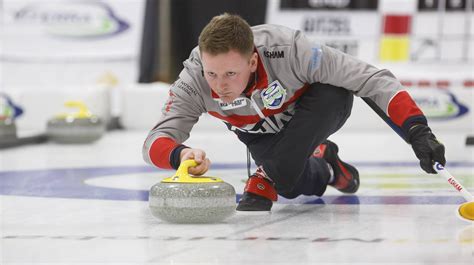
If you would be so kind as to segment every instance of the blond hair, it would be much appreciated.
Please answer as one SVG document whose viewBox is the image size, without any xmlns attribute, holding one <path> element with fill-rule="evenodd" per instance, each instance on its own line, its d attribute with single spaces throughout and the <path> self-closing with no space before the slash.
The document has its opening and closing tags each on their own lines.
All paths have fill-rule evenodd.
<svg viewBox="0 0 474 265">
<path fill-rule="evenodd" d="M 248 23 L 242 18 L 240 16 L 226 13 L 213 17 L 209 23 L 203 29 L 199 37 L 199 47 L 201 54 L 203 51 L 212 55 L 216 55 L 229 52 L 231 50 L 236 50 L 241 54 L 250 56 L 254 49 L 254 44 L 253 33 Z"/>
</svg>

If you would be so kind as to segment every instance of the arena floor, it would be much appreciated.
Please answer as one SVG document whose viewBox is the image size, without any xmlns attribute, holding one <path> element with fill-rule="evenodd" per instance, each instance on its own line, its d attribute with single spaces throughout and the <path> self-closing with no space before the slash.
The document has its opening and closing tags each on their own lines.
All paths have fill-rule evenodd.
<svg viewBox="0 0 474 265">
<path fill-rule="evenodd" d="M 148 191 L 151 186 L 172 173 L 145 165 L 141 157 L 141 145 L 147 132 L 137 131 L 133 132 L 113 131 L 92 145 L 62 145 L 51 143 L 0 150 L 0 215 L 1 227 L 0 264 L 32 264 L 286 264 L 474 264 L 474 225 L 458 219 L 455 212 L 463 198 L 440 177 L 423 173 L 409 147 L 390 132 L 367 134 L 338 134 L 330 138 L 340 145 L 342 157 L 357 166 L 361 174 L 361 188 L 356 195 L 346 196 L 331 188 L 322 198 L 302 196 L 293 200 L 280 199 L 270 214 L 251 215 L 237 214 L 218 224 L 184 225 L 169 224 L 154 218 L 148 208 Z M 234 186 L 238 194 L 242 193 L 246 176 L 245 149 L 230 133 L 193 134 L 188 144 L 205 149 L 213 163 L 209 175 L 219 176 Z M 474 186 L 474 147 L 465 147 L 462 135 L 441 135 L 447 147 L 448 168 L 472 193 Z"/>
</svg>

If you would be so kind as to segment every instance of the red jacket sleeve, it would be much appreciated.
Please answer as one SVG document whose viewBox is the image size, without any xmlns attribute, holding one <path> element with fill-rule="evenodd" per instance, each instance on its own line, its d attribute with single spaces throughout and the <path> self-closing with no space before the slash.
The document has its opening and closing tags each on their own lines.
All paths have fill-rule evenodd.
<svg viewBox="0 0 474 265">
<path fill-rule="evenodd" d="M 393 97 L 389 103 L 388 108 L 388 114 L 390 118 L 397 126 L 402 127 L 409 127 L 413 122 L 426 123 L 426 119 L 423 113 L 419 108 L 414 101 L 406 91 L 401 91 Z"/>
<path fill-rule="evenodd" d="M 152 163 L 156 166 L 160 168 L 167 169 L 172 169 L 170 162 L 171 155 L 172 151 L 179 145 L 172 138 L 166 137 L 160 137 L 155 140 L 151 146 L 149 152 L 150 159 Z"/>
</svg>

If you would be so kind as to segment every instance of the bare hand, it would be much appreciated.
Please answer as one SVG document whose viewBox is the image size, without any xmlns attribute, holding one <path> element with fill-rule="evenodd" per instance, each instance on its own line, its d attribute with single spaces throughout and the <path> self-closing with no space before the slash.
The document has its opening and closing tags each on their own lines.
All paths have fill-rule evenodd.
<svg viewBox="0 0 474 265">
<path fill-rule="evenodd" d="M 186 148 L 182 150 L 181 149 L 180 160 L 183 161 L 191 159 L 195 160 L 198 165 L 194 167 L 190 167 L 188 168 L 188 172 L 193 175 L 202 175 L 207 172 L 209 168 L 211 163 L 209 159 L 207 157 L 206 159 L 206 154 L 203 150 L 199 149 L 190 148 Z"/>
</svg>

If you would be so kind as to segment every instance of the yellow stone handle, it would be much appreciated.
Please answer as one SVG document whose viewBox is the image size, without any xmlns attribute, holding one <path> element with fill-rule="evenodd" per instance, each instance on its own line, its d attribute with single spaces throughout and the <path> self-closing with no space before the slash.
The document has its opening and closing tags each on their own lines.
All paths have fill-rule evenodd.
<svg viewBox="0 0 474 265">
<path fill-rule="evenodd" d="M 91 112 L 89 110 L 83 101 L 66 101 L 64 105 L 69 108 L 76 108 L 79 110 L 71 116 L 73 116 L 75 118 L 88 118 L 92 116 Z"/>
<path fill-rule="evenodd" d="M 223 180 L 219 178 L 215 177 L 207 176 L 193 176 L 189 175 L 188 171 L 189 167 L 193 167 L 198 165 L 198 163 L 194 160 L 184 160 L 186 161 L 182 161 L 176 172 L 174 176 L 167 178 L 164 179 L 160 182 L 165 183 L 214 183 L 223 182 Z"/>
<path fill-rule="evenodd" d="M 184 181 L 192 179 L 193 178 L 189 175 L 188 170 L 189 167 L 193 167 L 198 165 L 196 161 L 194 160 L 186 160 L 182 162 L 181 163 L 176 173 L 175 177 L 177 177 L 182 181 Z"/>
</svg>

